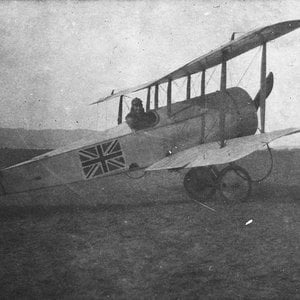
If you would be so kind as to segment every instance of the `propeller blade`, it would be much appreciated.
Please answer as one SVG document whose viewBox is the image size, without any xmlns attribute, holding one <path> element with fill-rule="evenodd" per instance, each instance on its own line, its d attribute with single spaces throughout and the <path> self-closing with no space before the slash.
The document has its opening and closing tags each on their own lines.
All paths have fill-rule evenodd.
<svg viewBox="0 0 300 300">
<path fill-rule="evenodd" d="M 269 96 L 273 88 L 274 80 L 274 76 L 272 72 L 270 72 L 266 78 L 266 99 Z M 256 109 L 258 109 L 260 105 L 260 89 L 254 99 L 254 103 L 256 107 Z"/>
</svg>

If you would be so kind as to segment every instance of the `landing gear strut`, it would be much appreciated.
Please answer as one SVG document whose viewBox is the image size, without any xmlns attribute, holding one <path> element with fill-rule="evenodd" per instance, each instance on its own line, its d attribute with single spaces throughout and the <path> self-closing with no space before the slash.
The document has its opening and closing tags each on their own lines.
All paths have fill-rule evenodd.
<svg viewBox="0 0 300 300">
<path fill-rule="evenodd" d="M 231 164 L 220 171 L 214 166 L 194 168 L 187 172 L 184 178 L 184 186 L 189 196 L 196 201 L 203 201 L 208 200 L 214 196 L 217 190 L 223 200 L 229 203 L 233 203 L 239 201 L 246 201 L 251 194 L 252 186 L 252 181 L 250 176 L 245 169 L 235 164 Z"/>
</svg>

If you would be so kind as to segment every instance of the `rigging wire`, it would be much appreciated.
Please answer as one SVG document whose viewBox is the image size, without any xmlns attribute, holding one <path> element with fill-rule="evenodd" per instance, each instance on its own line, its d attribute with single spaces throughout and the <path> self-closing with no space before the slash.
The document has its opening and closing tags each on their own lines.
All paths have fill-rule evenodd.
<svg viewBox="0 0 300 300">
<path fill-rule="evenodd" d="M 194 80 L 191 78 L 191 84 L 194 94 L 194 95 L 198 95 L 198 91 L 196 89 L 195 84 L 195 78 L 196 80 L 197 83 L 200 77 L 200 72 L 198 73 L 196 73 L 196 79 L 195 77 Z"/>
<path fill-rule="evenodd" d="M 127 102 L 128 101 L 124 101 L 125 104 L 128 110 L 130 110 L 129 106 Z M 134 97 L 126 96 L 128 95 L 124 95 L 124 97 L 131 99 Z M 124 98 L 124 100 L 125 100 L 125 99 Z"/>
<path fill-rule="evenodd" d="M 165 95 L 167 94 L 167 92 L 165 88 L 164 88 L 162 84 L 160 84 L 159 87 L 159 89 L 163 91 L 164 95 L 165 93 L 164 97 L 166 97 Z M 163 103 L 162 99 L 160 99 L 161 104 L 166 104 L 165 103 L 166 103 L 166 99 L 165 101 L 166 98 L 164 99 L 164 103 Z"/>
<path fill-rule="evenodd" d="M 244 72 L 241 77 L 237 84 L 238 87 L 239 85 L 248 71 L 250 67 L 253 63 L 254 60 L 258 54 L 259 50 L 260 52 L 260 47 L 258 47 L 258 49 L 254 55 L 253 56 L 249 64 Z"/>
<path fill-rule="evenodd" d="M 209 83 L 212 78 L 212 77 L 214 74 L 216 70 L 216 66 L 213 70 L 213 72 L 211 73 L 209 78 L 205 86 L 206 87 L 207 87 Z"/>
<path fill-rule="evenodd" d="M 163 92 L 167 93 L 165 92 L 167 92 L 165 88 L 161 85 L 159 85 L 159 88 L 161 88 Z"/>
<path fill-rule="evenodd" d="M 180 91 L 183 86 L 183 83 L 180 87 L 179 85 L 176 81 L 177 80 L 172 81 L 172 83 L 174 83 L 177 88 L 177 92 L 176 90 L 174 94 L 174 91 L 172 91 L 172 95 L 173 93 L 172 97 L 173 99 L 177 97 L 178 96 L 178 92 Z"/>
</svg>

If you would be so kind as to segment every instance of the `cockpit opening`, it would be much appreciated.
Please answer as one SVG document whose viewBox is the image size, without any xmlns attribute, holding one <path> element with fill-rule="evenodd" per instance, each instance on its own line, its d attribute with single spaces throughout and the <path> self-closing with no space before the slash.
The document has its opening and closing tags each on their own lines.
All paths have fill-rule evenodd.
<svg viewBox="0 0 300 300">
<path fill-rule="evenodd" d="M 130 128 L 135 130 L 139 130 L 155 126 L 158 122 L 158 115 L 153 111 L 151 111 L 145 112 L 142 101 L 138 98 L 134 98 L 131 103 L 131 109 L 129 113 L 127 115 L 125 119 Z"/>
</svg>

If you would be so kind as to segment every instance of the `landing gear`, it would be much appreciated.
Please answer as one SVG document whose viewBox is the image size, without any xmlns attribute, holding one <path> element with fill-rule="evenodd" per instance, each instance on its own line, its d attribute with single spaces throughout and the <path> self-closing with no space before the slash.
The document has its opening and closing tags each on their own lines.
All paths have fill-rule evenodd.
<svg viewBox="0 0 300 300">
<path fill-rule="evenodd" d="M 223 200 L 229 203 L 233 203 L 239 201 L 243 202 L 247 200 L 251 193 L 252 187 L 252 183 L 251 178 L 247 171 L 241 167 L 237 165 L 232 164 L 224 168 L 220 173 L 218 179 L 218 189 Z"/>
<path fill-rule="evenodd" d="M 208 200 L 214 196 L 217 190 L 218 190 L 222 199 L 229 203 L 233 203 L 239 201 L 246 201 L 249 196 L 250 196 L 252 188 L 252 181 L 250 176 L 246 170 L 239 166 L 234 164 L 231 164 L 220 171 L 214 166 L 194 168 L 187 172 L 184 178 L 184 186 L 189 196 L 196 201 L 203 201 Z"/>
<path fill-rule="evenodd" d="M 187 172 L 187 174 L 185 175 L 183 184 L 188 194 L 192 199 L 200 201 L 204 201 L 213 197 L 216 192 L 218 174 L 215 172 L 218 172 L 215 167 L 197 167 L 199 168 L 194 168 Z"/>
</svg>

